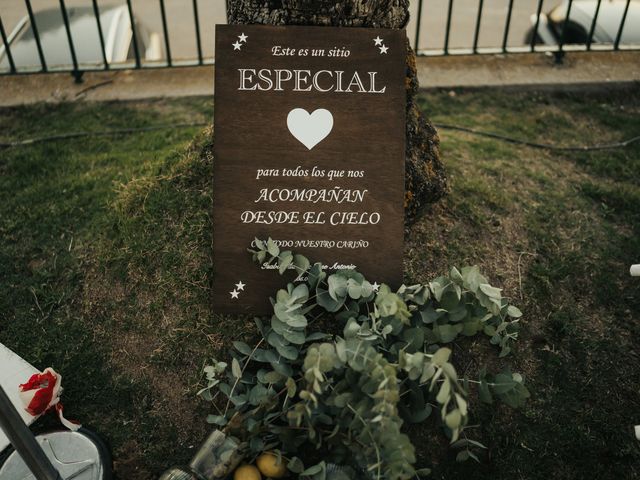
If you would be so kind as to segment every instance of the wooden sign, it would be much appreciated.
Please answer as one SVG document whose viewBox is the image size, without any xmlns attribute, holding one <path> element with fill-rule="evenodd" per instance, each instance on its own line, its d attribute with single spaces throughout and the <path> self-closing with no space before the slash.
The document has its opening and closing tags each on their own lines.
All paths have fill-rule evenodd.
<svg viewBox="0 0 640 480">
<path fill-rule="evenodd" d="M 213 306 L 215 312 L 240 313 L 265 313 L 271 310 L 268 298 L 296 276 L 293 270 L 283 279 L 276 271 L 254 264 L 248 251 L 254 238 L 275 240 L 282 249 L 305 254 L 312 262 L 320 261 L 328 271 L 357 267 L 370 281 L 398 286 L 402 281 L 405 132 L 405 32 L 399 30 L 320 27 L 221 25 L 216 27 L 213 242 L 214 256 Z"/>
</svg>

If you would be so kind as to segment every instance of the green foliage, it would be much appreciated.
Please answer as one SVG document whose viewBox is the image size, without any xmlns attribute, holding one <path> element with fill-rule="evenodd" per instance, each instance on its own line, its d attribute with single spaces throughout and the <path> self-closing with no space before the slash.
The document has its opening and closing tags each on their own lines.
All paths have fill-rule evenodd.
<svg viewBox="0 0 640 480">
<path fill-rule="evenodd" d="M 292 268 L 298 273 L 297 281 L 278 291 L 273 302 L 273 314 L 268 325 L 256 319 L 262 338 L 253 349 L 244 342 L 235 342 L 230 370 L 225 362 L 216 362 L 204 369 L 209 383 L 200 393 L 207 399 L 214 399 L 213 389 L 227 397 L 226 410 L 207 418 L 210 423 L 229 428 L 246 441 L 253 456 L 267 449 L 276 450 L 288 458 L 288 467 L 303 478 L 322 479 L 341 479 L 346 471 L 329 469 L 325 460 L 306 469 L 297 453 L 310 445 L 324 454 L 324 459 L 351 469 L 346 478 L 409 479 L 429 472 L 415 469 L 415 449 L 402 427 L 405 422 L 422 423 L 437 410 L 437 420 L 455 448 L 459 448 L 458 460 L 478 459 L 474 451 L 485 446 L 462 435 L 469 419 L 469 386 L 477 384 L 481 400 L 491 404 L 496 398 L 513 407 L 520 407 L 529 395 L 522 376 L 506 371 L 492 376 L 483 369 L 478 380 L 460 378 L 452 362 L 452 350 L 444 345 L 452 343 L 459 336 L 486 335 L 500 350 L 500 356 L 508 355 L 517 336 L 521 312 L 502 297 L 500 289 L 491 286 L 475 267 L 455 269 L 425 285 L 403 286 L 395 293 L 386 285 L 374 286 L 356 271 L 344 270 L 328 275 L 320 263 L 311 264 L 304 256 L 282 250 L 270 239 L 266 242 L 256 239 L 257 250 L 251 251 L 255 262 L 275 264 L 281 274 Z M 311 329 L 311 323 L 325 316 L 342 330 L 340 335 Z"/>
</svg>

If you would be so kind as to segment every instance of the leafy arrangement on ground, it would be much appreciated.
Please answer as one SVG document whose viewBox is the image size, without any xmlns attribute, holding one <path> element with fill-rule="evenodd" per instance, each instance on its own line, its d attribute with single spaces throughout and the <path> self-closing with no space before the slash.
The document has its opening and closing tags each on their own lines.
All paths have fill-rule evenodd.
<svg viewBox="0 0 640 480">
<path fill-rule="evenodd" d="M 459 376 L 453 364 L 450 344 L 459 336 L 486 335 L 500 350 L 500 357 L 509 354 L 518 334 L 521 311 L 507 302 L 498 288 L 492 287 L 475 266 L 457 269 L 424 285 L 403 286 L 394 292 L 386 285 L 372 284 L 358 271 L 344 270 L 328 274 L 320 263 L 312 264 L 305 256 L 280 249 L 273 240 L 255 240 L 256 250 L 250 250 L 256 263 L 276 265 L 281 275 L 293 269 L 298 277 L 272 299 L 273 313 L 269 322 L 255 319 L 262 338 L 252 347 L 241 341 L 234 342 L 231 364 L 215 361 L 205 369 L 208 385 L 199 394 L 212 401 L 221 394 L 226 397 L 225 407 L 207 420 L 238 436 L 252 458 L 265 451 L 276 451 L 291 471 L 302 478 L 338 480 L 350 478 L 402 480 L 429 474 L 428 469 L 416 469 L 415 449 L 402 427 L 405 422 L 421 423 L 434 416 L 454 448 L 459 448 L 458 460 L 478 459 L 476 452 L 485 446 L 467 437 L 464 429 L 469 420 L 469 390 L 477 386 L 480 400 L 491 404 L 495 398 L 517 408 L 530 396 L 521 375 L 507 371 L 492 375 L 482 368 L 478 380 Z M 328 323 L 341 327 L 341 335 L 314 329 L 314 323 Z M 309 452 L 302 462 L 300 451 Z"/>
</svg>

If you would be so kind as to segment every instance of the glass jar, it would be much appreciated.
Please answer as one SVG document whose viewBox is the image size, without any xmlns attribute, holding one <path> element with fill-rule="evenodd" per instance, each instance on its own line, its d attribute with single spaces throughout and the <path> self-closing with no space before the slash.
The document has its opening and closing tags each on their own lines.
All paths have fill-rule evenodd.
<svg viewBox="0 0 640 480">
<path fill-rule="evenodd" d="M 244 456 L 244 449 L 242 444 L 235 438 L 227 435 L 219 430 L 215 430 L 209 436 L 192 459 L 188 466 L 184 467 L 174 467 L 163 473 L 159 480 L 222 480 L 229 477 L 242 460 Z"/>
</svg>

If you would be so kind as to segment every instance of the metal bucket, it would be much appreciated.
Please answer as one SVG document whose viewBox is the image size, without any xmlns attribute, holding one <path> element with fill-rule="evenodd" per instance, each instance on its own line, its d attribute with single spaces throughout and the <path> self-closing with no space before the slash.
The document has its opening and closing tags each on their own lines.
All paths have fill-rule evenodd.
<svg viewBox="0 0 640 480">
<path fill-rule="evenodd" d="M 93 433 L 85 429 L 81 429 L 76 432 L 68 431 L 57 431 L 36 435 L 36 441 L 63 480 L 71 479 L 76 480 L 111 480 L 111 460 L 108 450 L 100 439 Z M 0 480 L 36 480 L 36 476 L 32 473 L 24 461 L 14 449 L 9 455 L 6 460 L 0 467 Z"/>
</svg>

